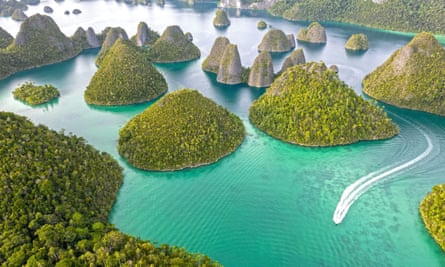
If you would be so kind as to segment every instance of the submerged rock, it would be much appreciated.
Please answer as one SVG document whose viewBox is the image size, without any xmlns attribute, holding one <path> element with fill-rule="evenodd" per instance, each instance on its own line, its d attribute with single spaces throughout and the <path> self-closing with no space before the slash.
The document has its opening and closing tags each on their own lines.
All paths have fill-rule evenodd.
<svg viewBox="0 0 445 267">
<path fill-rule="evenodd" d="M 218 70 L 217 77 L 217 81 L 221 83 L 226 84 L 233 85 L 242 83 L 242 68 L 240 56 L 238 50 L 237 45 L 233 44 L 228 44 L 225 48 L 222 56 Z"/>
<path fill-rule="evenodd" d="M 431 33 L 422 32 L 416 35 L 408 44 L 394 52 L 382 65 L 378 67 L 364 78 L 363 83 L 363 91 L 370 96 L 379 100 L 399 107 L 424 111 L 440 115 L 445 117 L 445 92 L 444 88 L 445 80 L 445 50 Z"/>
<path fill-rule="evenodd" d="M 258 47 L 259 52 L 260 51 L 277 52 L 285 52 L 290 51 L 293 47 L 292 43 L 283 31 L 278 29 L 270 29 L 263 37 L 262 41 L 261 42 Z"/>
<path fill-rule="evenodd" d="M 124 29 L 120 27 L 114 27 L 108 29 L 105 39 L 102 44 L 101 50 L 100 50 L 95 62 L 98 67 L 109 49 L 115 42 L 115 41 L 119 39 L 128 40 L 128 36 Z"/>
<path fill-rule="evenodd" d="M 216 38 L 209 54 L 202 64 L 202 69 L 205 71 L 212 72 L 216 74 L 218 73 L 219 68 L 222 56 L 224 52 L 226 47 L 230 42 L 228 38 L 226 37 L 221 36 Z"/>
<path fill-rule="evenodd" d="M 327 41 L 326 33 L 324 27 L 320 24 L 317 22 L 313 22 L 305 29 L 301 29 L 298 34 L 297 39 L 299 41 L 318 44 L 325 44 Z"/>
<path fill-rule="evenodd" d="M 179 26 L 174 25 L 166 28 L 160 38 L 156 40 L 149 52 L 151 57 L 154 62 L 163 63 L 183 62 L 192 60 L 200 57 L 200 52 L 199 48 L 194 45 L 185 35 Z"/>
<path fill-rule="evenodd" d="M 368 44 L 368 39 L 366 35 L 364 34 L 353 34 L 348 40 L 345 45 L 345 49 L 347 50 L 356 51 L 363 51 L 368 50 L 369 45 Z"/>
<path fill-rule="evenodd" d="M 216 10 L 214 20 L 213 18 L 213 23 L 214 27 L 221 28 L 227 27 L 230 25 L 230 21 L 225 11 L 221 9 L 217 9 L 219 10 Z"/>
<path fill-rule="evenodd" d="M 256 57 L 252 66 L 250 70 L 248 81 L 248 85 L 254 87 L 267 87 L 273 82 L 274 76 L 274 71 L 273 67 L 272 58 L 269 52 L 263 51 Z"/>
<path fill-rule="evenodd" d="M 285 71 L 287 68 L 300 64 L 305 64 L 306 62 L 304 52 L 302 48 L 299 48 L 292 52 L 284 61 L 281 68 L 280 73 Z"/>
</svg>

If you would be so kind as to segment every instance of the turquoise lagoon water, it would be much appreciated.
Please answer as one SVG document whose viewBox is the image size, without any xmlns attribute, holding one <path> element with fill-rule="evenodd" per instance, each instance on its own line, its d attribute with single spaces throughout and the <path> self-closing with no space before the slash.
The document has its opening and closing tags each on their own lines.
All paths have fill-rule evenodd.
<svg viewBox="0 0 445 267">
<path fill-rule="evenodd" d="M 214 29 L 211 23 L 216 6 L 213 2 L 192 6 L 177 2 L 168 2 L 164 7 L 154 6 L 132 7 L 110 1 L 63 2 L 44 2 L 55 9 L 53 17 L 67 35 L 72 35 L 78 26 L 92 27 L 98 32 L 107 26 L 122 26 L 130 36 L 135 34 L 138 21 L 146 21 L 150 27 L 160 32 L 168 25 L 177 24 L 193 34 L 195 43 L 201 48 L 203 58 L 188 63 L 155 65 L 166 76 L 170 92 L 183 87 L 195 88 L 241 117 L 247 129 L 247 138 L 236 152 L 212 165 L 176 172 L 146 172 L 130 167 L 118 154 L 116 148 L 119 128 L 133 116 L 143 111 L 150 103 L 124 107 L 97 107 L 85 105 L 83 93 L 96 69 L 94 62 L 98 50 L 90 50 L 69 61 L 33 70 L 22 72 L 0 82 L 0 109 L 28 116 L 34 122 L 85 137 L 94 146 L 113 155 L 124 168 L 124 181 L 109 220 L 124 232 L 156 242 L 174 244 L 196 252 L 204 253 L 228 266 L 445 266 L 445 256 L 426 231 L 418 214 L 418 203 L 433 185 L 445 182 L 444 146 L 445 119 L 424 113 L 384 107 L 401 127 L 400 135 L 390 140 L 358 143 L 353 145 L 329 148 L 307 148 L 286 144 L 273 139 L 252 127 L 248 120 L 248 105 L 265 90 L 243 86 L 225 86 L 216 83 L 214 75 L 205 74 L 200 67 L 217 36 L 224 35 L 238 45 L 243 65 L 250 66 L 257 54 L 256 48 L 265 32 L 256 29 L 256 23 L 260 18 L 277 28 L 295 34 L 309 23 L 289 22 L 260 13 L 230 11 L 232 25 L 225 30 Z M 381 63 L 394 51 L 408 42 L 411 37 L 346 25 L 326 25 L 329 43 L 325 46 L 315 47 L 297 44 L 304 49 L 307 60 L 321 61 L 339 66 L 341 78 L 361 94 L 361 79 Z M 432 150 L 424 159 L 377 182 L 357 199 L 340 225 L 334 225 L 332 217 L 343 190 L 361 177 L 378 170 L 391 170 L 419 156 L 428 146 L 427 138 L 431 140 Z M 19 84 L 29 79 L 37 83 L 51 83 L 60 89 L 61 97 L 54 103 L 33 108 L 14 100 L 11 91 Z M 349 36 L 357 32 L 364 32 L 369 36 L 370 48 L 365 54 L 347 54 L 342 47 Z M 1 17 L 0 25 L 15 35 L 20 24 Z M 274 56 L 275 70 L 280 68 L 286 54 Z M 80 15 L 63 15 L 63 10 L 77 8 L 83 11 Z M 43 11 L 43 4 L 26 11 L 28 15 Z"/>
</svg>

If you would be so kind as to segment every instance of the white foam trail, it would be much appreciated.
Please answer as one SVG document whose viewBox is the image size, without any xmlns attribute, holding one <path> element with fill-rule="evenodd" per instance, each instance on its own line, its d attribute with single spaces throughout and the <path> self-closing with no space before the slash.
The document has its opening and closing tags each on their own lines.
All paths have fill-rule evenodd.
<svg viewBox="0 0 445 267">
<path fill-rule="evenodd" d="M 418 127 L 416 127 L 422 134 L 425 138 L 428 145 L 425 151 L 413 159 L 386 171 L 384 170 L 389 168 L 384 168 L 364 176 L 352 184 L 347 187 L 344 191 L 337 206 L 333 216 L 333 220 L 335 224 L 341 223 L 354 201 L 364 193 L 377 182 L 382 179 L 396 172 L 400 171 L 413 165 L 420 161 L 429 155 L 433 149 L 433 145 L 430 138 L 423 130 Z M 383 171 L 384 172 L 376 176 L 374 175 Z"/>
</svg>

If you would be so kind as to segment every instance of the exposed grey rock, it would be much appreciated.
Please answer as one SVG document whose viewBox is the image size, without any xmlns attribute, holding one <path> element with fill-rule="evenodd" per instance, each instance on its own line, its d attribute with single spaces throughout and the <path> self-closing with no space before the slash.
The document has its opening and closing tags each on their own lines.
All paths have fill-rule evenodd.
<svg viewBox="0 0 445 267">
<path fill-rule="evenodd" d="M 281 68 L 280 72 L 283 72 L 288 68 L 295 65 L 301 64 L 305 64 L 306 62 L 304 54 L 303 49 L 299 48 L 299 49 L 294 50 L 284 61 Z"/>
<path fill-rule="evenodd" d="M 18 21 L 24 21 L 27 17 L 27 16 L 22 9 L 15 9 L 11 17 L 13 20 Z"/>
<path fill-rule="evenodd" d="M 87 30 L 86 35 L 87 41 L 91 48 L 97 48 L 101 46 L 100 42 L 96 34 L 95 33 L 93 28 L 89 27 Z"/>
<path fill-rule="evenodd" d="M 149 28 L 147 24 L 144 22 L 140 22 L 138 25 L 137 34 L 130 39 L 138 46 L 152 46 L 156 41 L 160 37 L 158 33 Z"/>
<path fill-rule="evenodd" d="M 193 40 L 193 36 L 190 32 L 186 32 L 185 35 L 188 40 L 192 42 Z"/>
<path fill-rule="evenodd" d="M 259 54 L 255 59 L 253 64 L 251 68 L 248 80 L 248 85 L 254 87 L 267 87 L 273 82 L 274 76 L 274 71 L 273 67 L 272 58 L 269 52 L 265 51 Z"/>
<path fill-rule="evenodd" d="M 310 43 L 323 44 L 327 43 L 327 39 L 325 30 L 323 26 L 317 22 L 313 22 L 305 29 L 301 29 L 298 34 L 297 39 L 297 40 Z"/>
<path fill-rule="evenodd" d="M 288 37 L 282 30 L 276 29 L 270 29 L 263 37 L 262 41 L 261 42 L 258 47 L 259 52 L 260 51 L 277 52 L 285 52 L 289 51 L 293 48 L 291 42 Z"/>
<path fill-rule="evenodd" d="M 291 44 L 291 47 L 292 49 L 296 47 L 296 45 L 295 36 L 292 34 L 288 34 L 287 36 Z"/>
<path fill-rule="evenodd" d="M 44 6 L 44 12 L 47 13 L 53 13 L 53 9 L 49 6 Z"/>
<path fill-rule="evenodd" d="M 230 21 L 225 11 L 221 9 L 218 9 L 215 13 L 215 18 L 214 16 L 213 23 L 214 27 L 221 28 L 227 27 L 230 25 Z"/>
<path fill-rule="evenodd" d="M 212 72 L 216 74 L 218 73 L 220 62 L 223 54 L 227 45 L 231 44 L 230 43 L 229 39 L 226 37 L 221 36 L 216 38 L 209 54 L 202 64 L 202 69 L 205 71 Z"/>
<path fill-rule="evenodd" d="M 217 81 L 224 84 L 228 84 L 233 85 L 242 83 L 242 67 L 240 57 L 238 50 L 237 45 L 233 44 L 228 44 L 225 49 L 223 55 L 221 59 L 217 76 Z"/>
<path fill-rule="evenodd" d="M 96 65 L 99 66 L 109 48 L 114 44 L 117 39 L 129 40 L 128 36 L 124 29 L 123 29 L 119 27 L 113 27 L 108 30 L 104 41 L 98 55 L 96 59 Z"/>
</svg>

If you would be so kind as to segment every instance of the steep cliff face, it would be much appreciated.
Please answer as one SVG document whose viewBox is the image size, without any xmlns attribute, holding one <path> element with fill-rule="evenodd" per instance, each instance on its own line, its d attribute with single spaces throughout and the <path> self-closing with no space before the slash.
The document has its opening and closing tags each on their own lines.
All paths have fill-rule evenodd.
<svg viewBox="0 0 445 267">
<path fill-rule="evenodd" d="M 306 62 L 304 52 L 302 48 L 299 48 L 294 51 L 287 57 L 283 63 L 281 68 L 280 73 L 285 71 L 286 69 L 295 65 L 301 64 L 305 64 Z"/>
<path fill-rule="evenodd" d="M 274 76 L 274 71 L 273 67 L 272 58 L 269 52 L 264 51 L 259 54 L 255 59 L 253 64 L 251 68 L 248 80 L 248 85 L 254 87 L 267 87 L 273 82 Z"/>
<path fill-rule="evenodd" d="M 212 72 L 216 74 L 217 74 L 219 69 L 221 58 L 227 45 L 231 44 L 230 43 L 229 39 L 226 37 L 221 36 L 216 38 L 209 54 L 202 64 L 202 69 L 205 71 Z"/>
<path fill-rule="evenodd" d="M 392 54 L 384 63 L 363 79 L 363 91 L 370 96 L 384 102 L 405 108 L 424 111 L 440 115 L 445 116 L 445 92 L 444 88 L 445 80 L 445 51 L 432 34 L 428 33 L 418 33 L 409 43 Z"/>
<path fill-rule="evenodd" d="M 295 42 L 293 43 L 289 40 L 292 38 L 293 40 L 293 37 L 288 37 L 282 30 L 276 29 L 270 29 L 263 37 L 262 41 L 261 42 L 258 47 L 259 52 L 260 51 L 277 52 L 285 52 L 289 51 L 295 47 Z"/>
<path fill-rule="evenodd" d="M 101 63 L 107 52 L 113 45 L 118 39 L 126 40 L 130 40 L 128 38 L 127 32 L 126 34 L 125 30 L 120 27 L 117 27 L 113 28 L 109 28 L 106 34 L 106 36 L 102 44 L 101 50 L 100 50 L 95 62 L 98 67 Z"/>
<path fill-rule="evenodd" d="M 214 16 L 213 23 L 214 27 L 221 28 L 228 27 L 230 24 L 231 23 L 225 11 L 221 9 L 218 9 L 215 13 L 215 18 Z"/>
<path fill-rule="evenodd" d="M 160 36 L 158 33 L 149 28 L 147 24 L 144 22 L 140 22 L 138 25 L 136 35 L 131 38 L 132 41 L 138 46 L 152 46 L 155 42 Z"/>
<path fill-rule="evenodd" d="M 225 49 L 221 59 L 217 76 L 217 81 L 221 83 L 233 85 L 242 83 L 242 68 L 241 61 L 237 45 L 233 44 L 228 44 Z"/>
<path fill-rule="evenodd" d="M 324 27 L 320 24 L 317 22 L 313 22 L 305 29 L 301 29 L 298 34 L 297 39 L 299 41 L 318 44 L 325 44 L 327 41 L 326 33 Z"/>
<path fill-rule="evenodd" d="M 94 31 L 90 26 L 86 32 L 82 27 L 79 27 L 76 31 L 71 38 L 75 43 L 79 45 L 84 49 L 95 48 L 100 47 L 100 43 Z"/>
<path fill-rule="evenodd" d="M 156 40 L 149 52 L 151 57 L 154 62 L 163 63 L 183 62 L 192 60 L 200 57 L 200 52 L 199 48 L 194 45 L 185 35 L 179 26 L 174 25 L 166 28 L 160 38 Z"/>
</svg>

